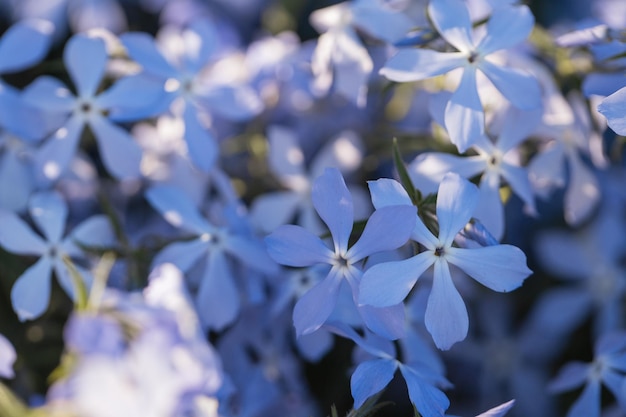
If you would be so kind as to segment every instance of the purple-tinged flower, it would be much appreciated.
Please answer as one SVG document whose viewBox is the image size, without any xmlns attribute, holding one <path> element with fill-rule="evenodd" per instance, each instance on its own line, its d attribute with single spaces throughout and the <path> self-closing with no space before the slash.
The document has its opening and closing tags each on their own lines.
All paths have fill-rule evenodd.
<svg viewBox="0 0 626 417">
<path fill-rule="evenodd" d="M 205 219 L 187 196 L 175 187 L 163 185 L 150 188 L 146 193 L 146 197 L 150 203 L 171 225 L 193 234 L 191 240 L 172 243 L 159 252 L 152 263 L 156 266 L 165 263 L 172 263 L 186 274 L 199 262 L 205 263 L 195 300 L 199 315 L 204 325 L 212 329 L 220 330 L 235 320 L 240 310 L 240 294 L 235 282 L 235 276 L 231 263 L 232 258 L 256 271 L 268 274 L 277 273 L 277 266 L 268 255 L 263 245 L 253 237 L 234 228 L 216 226 Z"/>
<path fill-rule="evenodd" d="M 13 378 L 15 374 L 14 373 L 13 366 L 17 356 L 16 352 L 13 346 L 7 338 L 0 333 L 0 377 L 5 378 Z"/>
<path fill-rule="evenodd" d="M 108 57 L 104 41 L 100 38 L 90 37 L 81 34 L 73 36 L 66 45 L 64 52 L 64 62 L 77 91 L 76 96 L 58 80 L 49 76 L 40 76 L 24 91 L 24 99 L 33 106 L 58 117 L 65 118 L 65 121 L 41 147 L 35 158 L 36 174 L 44 182 L 55 182 L 66 170 L 76 152 L 82 135 L 86 127 L 90 128 L 96 140 L 104 166 L 116 178 L 135 178 L 139 176 L 139 167 L 142 155 L 141 150 L 127 131 L 112 122 L 124 117 L 127 112 L 150 105 L 158 96 L 153 92 L 152 83 L 135 76 L 127 77 L 119 80 L 110 88 L 102 92 L 97 91 L 105 74 Z"/>
<path fill-rule="evenodd" d="M 520 286 L 531 273 L 526 264 L 526 257 L 519 248 L 509 245 L 497 245 L 470 249 L 453 246 L 455 237 L 470 219 L 478 202 L 478 189 L 472 184 L 455 173 L 449 173 L 442 180 L 438 193 L 436 210 L 439 227 L 439 236 L 433 235 L 417 216 L 411 238 L 425 247 L 425 251 L 406 260 L 381 263 L 373 266 L 364 273 L 360 288 L 360 303 L 377 307 L 396 305 L 405 299 L 421 275 L 430 267 L 434 267 L 433 286 L 428 300 L 425 317 L 425 324 L 438 348 L 447 350 L 455 343 L 465 338 L 469 325 L 466 307 L 451 278 L 449 264 L 453 264 L 485 286 L 499 292 L 508 292 Z M 374 205 L 378 209 L 388 205 L 411 204 L 410 199 L 400 184 L 391 179 L 382 179 L 369 183 Z"/>
<path fill-rule="evenodd" d="M 338 298 L 340 286 L 344 280 L 349 283 L 355 304 L 358 299 L 359 287 L 362 271 L 358 265 L 363 259 L 377 252 L 396 249 L 406 242 L 412 228 L 415 208 L 410 206 L 387 207 L 373 212 L 359 240 L 348 249 L 348 242 L 354 222 L 354 210 L 352 197 L 346 186 L 340 171 L 336 168 L 328 168 L 314 183 L 312 190 L 312 198 L 315 209 L 327 226 L 332 236 L 333 246 L 332 250 L 318 237 L 300 226 L 284 225 L 265 238 L 269 253 L 278 263 L 289 266 L 302 267 L 320 264 L 330 265 L 331 269 L 323 280 L 312 288 L 298 300 L 293 315 L 295 328 L 298 335 L 310 333 L 320 328 L 332 313 Z M 359 311 L 367 326 L 377 333 L 392 338 L 397 338 L 403 333 L 404 319 L 403 307 L 400 299 L 397 304 L 383 309 L 378 309 L 367 306 L 359 306 Z"/>
<path fill-rule="evenodd" d="M 585 416 L 590 417 L 601 417 L 601 390 L 604 385 L 617 400 L 623 412 L 626 412 L 626 393 L 623 388 L 626 382 L 626 334 L 622 332 L 606 333 L 598 339 L 594 348 L 594 360 L 590 363 L 583 363 L 578 361 L 566 363 L 549 386 L 550 391 L 557 393 L 571 390 L 584 385 L 584 389 L 578 398 L 572 405 L 568 412 L 567 417 Z"/>
<path fill-rule="evenodd" d="M 11 293 L 12 305 L 21 321 L 38 318 L 48 307 L 51 289 L 51 275 L 53 270 L 59 283 L 71 298 L 75 299 L 76 289 L 69 272 L 63 261 L 63 257 L 80 258 L 85 256 L 78 244 L 101 247 L 111 247 L 114 241 L 113 232 L 107 218 L 102 215 L 93 216 L 75 227 L 71 233 L 63 238 L 66 220 L 68 212 L 66 203 L 58 193 L 52 191 L 35 194 L 31 198 L 29 204 L 30 215 L 38 228 L 43 233 L 44 238 L 33 232 L 27 224 L 12 212 L 0 212 L 0 245 L 9 252 L 21 255 L 34 255 L 40 257 L 37 262 L 26 270 L 17 280 L 13 286 Z M 85 281 L 85 285 L 89 288 L 91 280 L 89 272 L 76 265 Z"/>
<path fill-rule="evenodd" d="M 541 107 L 541 94 L 539 85 L 533 77 L 519 70 L 498 65 L 489 56 L 495 52 L 509 48 L 523 41 L 530 33 L 534 24 L 534 19 L 530 10 L 526 5 L 495 8 L 486 26 L 486 34 L 480 38 L 473 35 L 472 23 L 466 4 L 460 0 L 432 0 L 428 7 L 428 13 L 438 32 L 450 44 L 459 52 L 441 52 L 425 49 L 402 49 L 385 64 L 379 73 L 393 81 L 404 82 L 422 80 L 447 73 L 457 68 L 463 68 L 463 73 L 459 86 L 452 95 L 445 109 L 445 125 L 452 141 L 462 153 L 484 135 L 484 113 L 477 86 L 476 76 L 478 71 L 484 74 L 509 102 L 523 111 Z"/>
</svg>

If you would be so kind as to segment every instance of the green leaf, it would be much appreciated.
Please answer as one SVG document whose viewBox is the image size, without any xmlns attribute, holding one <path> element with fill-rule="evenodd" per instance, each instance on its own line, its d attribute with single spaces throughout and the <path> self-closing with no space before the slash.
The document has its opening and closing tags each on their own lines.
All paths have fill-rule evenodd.
<svg viewBox="0 0 626 417">
<path fill-rule="evenodd" d="M 403 160 L 402 159 L 397 140 L 398 139 L 394 138 L 392 148 L 393 161 L 399 176 L 401 184 L 408 194 L 413 204 L 418 205 L 419 201 L 421 197 L 420 192 L 415 188 L 409 175 Z"/>
</svg>

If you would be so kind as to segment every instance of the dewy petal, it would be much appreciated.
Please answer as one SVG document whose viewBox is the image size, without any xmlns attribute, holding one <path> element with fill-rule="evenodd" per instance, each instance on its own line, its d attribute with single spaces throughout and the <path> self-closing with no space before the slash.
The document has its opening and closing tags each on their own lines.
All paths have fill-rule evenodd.
<svg viewBox="0 0 626 417">
<path fill-rule="evenodd" d="M 76 34 L 67 42 L 64 52 L 64 61 L 71 78 L 76 86 L 79 97 L 93 97 L 104 75 L 108 58 L 106 48 L 103 40 L 99 38 L 90 38 L 81 34 Z"/>
<path fill-rule="evenodd" d="M 264 239 L 266 243 L 269 255 L 277 262 L 283 265 L 299 267 L 304 266 L 309 266 L 320 263 L 330 263 L 333 257 L 333 253 L 319 238 L 300 226 L 288 225 L 282 225 Z"/>
<path fill-rule="evenodd" d="M 350 386 L 351 384 L 351 392 L 354 399 L 354 409 L 359 409 L 368 398 L 377 393 L 387 386 L 392 379 L 397 368 L 397 364 L 395 360 L 390 359 L 375 359 L 363 362 L 355 369 L 351 377 Z"/>
<path fill-rule="evenodd" d="M 476 81 L 476 68 L 473 66 L 465 66 L 461 81 L 456 91 L 454 92 L 446 106 L 444 118 L 445 120 L 445 126 L 449 134 L 451 142 L 456 145 L 460 153 L 464 152 L 480 138 L 484 135 L 484 111 L 478 93 Z"/>
<path fill-rule="evenodd" d="M 332 312 L 337 301 L 339 286 L 342 281 L 343 274 L 339 268 L 333 268 L 325 279 L 313 287 L 298 300 L 294 308 L 293 315 L 294 324 L 297 336 L 305 334 L 311 333 L 320 328 L 328 318 Z"/>
<path fill-rule="evenodd" d="M 422 80 L 444 74 L 463 65 L 467 62 L 466 56 L 461 53 L 446 53 L 434 51 L 427 49 L 401 49 L 398 53 L 390 58 L 379 72 L 383 76 L 393 81 L 400 82 L 406 82 Z"/>
<path fill-rule="evenodd" d="M 457 234 L 467 223 L 474 213 L 478 200 L 479 193 L 477 187 L 465 179 L 454 173 L 449 173 L 442 180 L 437 197 L 436 210 L 439 227 L 439 240 L 445 244 L 451 244 Z"/>
<path fill-rule="evenodd" d="M 36 174 L 42 182 L 47 183 L 56 181 L 65 171 L 75 154 L 84 126 L 84 124 L 80 117 L 74 116 L 50 138 L 40 147 L 34 158 Z"/>
<path fill-rule="evenodd" d="M 585 165 L 578 154 L 570 153 L 568 156 L 570 179 L 564 197 L 565 219 L 567 223 L 574 226 L 578 225 L 588 218 L 600 200 L 600 191 L 598 183 L 594 173 Z"/>
<path fill-rule="evenodd" d="M 451 277 L 448 264 L 445 260 L 439 260 L 434 263 L 434 276 L 432 289 L 428 299 L 425 315 L 425 324 L 427 329 L 432 336 L 436 346 L 442 350 L 448 350 L 455 343 L 462 340 L 466 337 L 469 325 L 469 321 L 467 311 L 463 300 L 455 287 Z"/>
<path fill-rule="evenodd" d="M 323 174 L 314 181 L 311 193 L 313 204 L 316 210 L 329 229 L 332 235 L 335 247 L 335 252 L 339 251 L 343 253 L 347 250 L 348 241 L 353 225 L 354 218 L 352 197 L 345 183 L 341 172 L 335 168 L 327 168 Z"/>
<path fill-rule="evenodd" d="M 521 42 L 529 36 L 534 26 L 534 18 L 529 8 L 523 4 L 518 6 L 500 7 L 494 9 L 487 24 L 487 33 L 476 49 L 485 56 L 496 51 L 508 48 Z"/>
<path fill-rule="evenodd" d="M 514 246 L 505 244 L 472 249 L 456 248 L 448 248 L 446 252 L 446 259 L 482 284 L 495 291 L 504 292 L 509 292 L 521 286 L 523 282 L 532 272 L 526 265 L 526 257 L 523 251 Z"/>
<path fill-rule="evenodd" d="M 459 0 L 432 0 L 428 6 L 428 13 L 433 23 L 437 30 L 446 41 L 462 52 L 468 53 L 474 49 L 474 43 L 472 35 L 472 24 L 467 6 L 465 3 Z"/>
<path fill-rule="evenodd" d="M 188 242 L 175 242 L 168 245 L 161 250 L 155 257 L 151 266 L 156 267 L 160 265 L 170 263 L 174 265 L 183 272 L 187 272 L 206 254 L 210 247 L 209 243 L 200 239 L 196 239 Z"/>
<path fill-rule="evenodd" d="M 411 401 L 422 417 L 442 417 L 449 406 L 449 401 L 444 393 L 408 366 L 401 364 L 400 370 L 405 380 Z"/>
<path fill-rule="evenodd" d="M 111 175 L 119 179 L 138 178 L 140 175 L 140 165 L 142 157 L 142 149 L 134 140 L 132 136 L 124 129 L 111 123 L 108 119 L 99 116 L 91 119 L 89 124 L 97 140 L 99 150 L 104 164 Z"/>
<path fill-rule="evenodd" d="M 164 57 L 161 52 L 157 49 L 154 39 L 146 33 L 127 33 L 120 36 L 121 41 L 131 58 L 143 67 L 144 71 L 156 75 L 165 79 L 172 78 L 177 78 L 179 74 Z"/>
<path fill-rule="evenodd" d="M 61 195 L 54 191 L 35 193 L 31 198 L 29 204 L 29 210 L 31 217 L 35 222 L 44 235 L 50 243 L 55 244 L 59 243 L 63 234 L 68 213 L 67 205 Z"/>
<path fill-rule="evenodd" d="M 0 74 L 8 73 L 22 70 L 35 64 L 44 58 L 48 51 L 52 40 L 51 36 L 54 30 L 54 25 L 47 20 L 39 19 L 22 20 L 14 24 L 5 32 L 0 40 Z"/>
<path fill-rule="evenodd" d="M 149 203 L 173 226 L 182 228 L 200 235 L 212 232 L 213 228 L 201 215 L 198 209 L 194 205 L 191 199 L 178 188 L 167 185 L 158 185 L 152 187 L 146 191 L 145 196 Z"/>
<path fill-rule="evenodd" d="M 416 206 L 401 205 L 399 206 L 390 206 L 375 210 L 369 219 L 361 236 L 357 242 L 351 247 L 347 254 L 350 259 L 354 261 L 360 260 L 377 252 L 386 251 L 396 249 L 408 241 L 415 224 L 416 212 Z"/>
<path fill-rule="evenodd" d="M 539 108 L 542 104 L 541 89 L 539 83 L 535 77 L 529 74 L 517 69 L 496 65 L 487 60 L 484 60 L 479 63 L 479 69 L 484 73 L 503 96 L 519 109 L 524 110 L 530 110 Z"/>
<path fill-rule="evenodd" d="M 206 269 L 198 290 L 196 301 L 200 318 L 204 325 L 213 330 L 220 331 L 235 320 L 240 310 L 240 297 L 239 292 L 235 284 L 234 277 L 223 252 L 216 250 L 209 254 Z"/>
<path fill-rule="evenodd" d="M 626 136 L 626 87 L 623 87 L 603 100 L 598 106 L 598 111 L 606 117 L 609 127 L 619 135 Z"/>
<path fill-rule="evenodd" d="M 42 255 L 47 249 L 47 245 L 41 237 L 32 231 L 28 225 L 14 213 L 9 211 L 0 210 L 0 246 L 9 252 L 22 255 Z"/>
<path fill-rule="evenodd" d="M 364 272 L 360 283 L 359 298 L 359 303 L 370 305 L 377 307 L 391 306 L 400 303 L 405 299 L 416 283 L 419 277 L 434 263 L 433 255 L 429 250 L 405 260 L 388 262 L 384 262 L 373 266 Z"/>
<path fill-rule="evenodd" d="M 209 129 L 202 125 L 198 118 L 197 110 L 190 103 L 186 103 L 186 107 L 183 116 L 185 124 L 185 132 L 184 137 L 186 141 L 188 149 L 188 155 L 196 167 L 205 172 L 210 172 L 213 168 L 219 153 L 219 148 L 216 140 L 209 130 Z"/>
<path fill-rule="evenodd" d="M 26 270 L 16 281 L 11 291 L 11 299 L 13 307 L 18 316 L 21 321 L 34 319 L 42 315 L 48 307 L 50 297 L 52 264 L 49 256 L 43 256 L 33 265 Z"/>
</svg>

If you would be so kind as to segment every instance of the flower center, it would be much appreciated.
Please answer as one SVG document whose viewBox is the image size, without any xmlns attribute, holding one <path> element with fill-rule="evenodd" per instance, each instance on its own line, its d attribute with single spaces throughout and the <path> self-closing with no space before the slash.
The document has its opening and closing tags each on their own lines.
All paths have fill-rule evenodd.
<svg viewBox="0 0 626 417">
<path fill-rule="evenodd" d="M 437 247 L 434 252 L 435 256 L 437 256 L 439 257 L 445 254 L 445 252 L 444 247 Z"/>
</svg>

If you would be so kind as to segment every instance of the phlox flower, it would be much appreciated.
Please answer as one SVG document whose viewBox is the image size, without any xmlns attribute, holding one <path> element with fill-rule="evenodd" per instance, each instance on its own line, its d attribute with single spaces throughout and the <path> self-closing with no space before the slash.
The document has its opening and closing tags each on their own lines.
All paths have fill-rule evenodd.
<svg viewBox="0 0 626 417">
<path fill-rule="evenodd" d="M 146 33 L 132 32 L 124 34 L 120 38 L 130 57 L 142 67 L 141 78 L 156 81 L 158 85 L 156 90 L 165 94 L 157 105 L 150 110 L 154 114 L 169 112 L 184 121 L 184 138 L 186 142 L 189 157 L 196 167 L 206 172 L 210 171 L 218 157 L 219 152 L 217 140 L 210 130 L 210 117 L 215 114 L 234 121 L 242 121 L 253 117 L 261 111 L 262 103 L 253 90 L 241 82 L 220 80 L 215 73 L 211 73 L 212 65 L 218 61 L 223 48 L 219 33 L 210 21 L 201 19 L 195 21 L 183 30 L 170 27 L 163 28 L 156 41 Z"/>
<path fill-rule="evenodd" d="M 331 267 L 325 278 L 306 293 L 297 301 L 293 315 L 297 335 L 311 333 L 320 328 L 332 313 L 338 300 L 340 285 L 346 280 L 350 286 L 353 299 L 356 305 L 362 272 L 358 264 L 365 258 L 377 252 L 396 249 L 407 241 L 413 222 L 414 208 L 408 206 L 388 207 L 375 211 L 369 219 L 361 236 L 355 244 L 348 248 L 348 242 L 354 222 L 354 210 L 352 197 L 346 186 L 340 171 L 336 168 L 328 168 L 313 184 L 311 195 L 314 207 L 330 231 L 333 242 L 332 250 L 318 237 L 300 226 L 284 225 L 278 228 L 265 239 L 269 254 L 279 263 L 288 266 L 301 267 L 325 264 Z M 377 309 L 367 306 L 359 306 L 359 311 L 367 326 L 376 332 L 391 338 L 397 338 L 403 333 L 404 319 L 403 307 L 400 299 L 397 304 L 384 309 Z"/>
<path fill-rule="evenodd" d="M 521 197 L 530 213 L 535 213 L 534 197 L 527 170 L 521 166 L 517 149 L 536 127 L 540 116 L 540 112 L 525 112 L 509 107 L 502 121 L 502 128 L 495 141 L 483 136 L 471 147 L 478 155 L 457 156 L 446 153 L 434 152 L 424 153 L 415 158 L 408 168 L 414 185 L 423 193 L 435 192 L 439 183 L 448 172 L 455 172 L 467 179 L 480 175 L 479 189 L 480 197 L 476 211 L 473 216 L 484 224 L 489 232 L 498 240 L 502 239 L 504 232 L 504 205 L 500 196 L 500 188 L 503 183 L 509 184 L 513 192 Z"/>
<path fill-rule="evenodd" d="M 568 412 L 566 417 L 584 416 L 589 417 L 601 417 L 601 389 L 604 385 L 613 395 L 620 405 L 622 412 L 626 412 L 626 393 L 624 389 L 626 381 L 626 335 L 622 332 L 606 333 L 598 339 L 594 347 L 594 360 L 590 363 L 585 363 L 578 361 L 570 362 L 563 366 L 549 387 L 551 391 L 556 393 L 573 390 L 584 384 L 583 390 L 578 398 L 572 405 Z"/>
<path fill-rule="evenodd" d="M 618 135 L 626 136 L 626 87 L 623 87 L 603 100 L 598 107 L 598 111 L 604 115 L 607 119 L 609 125 Z"/>
<path fill-rule="evenodd" d="M 262 244 L 252 236 L 242 232 L 235 227 L 221 227 L 213 224 L 206 219 L 183 192 L 171 186 L 161 185 L 150 188 L 146 193 L 146 197 L 149 202 L 170 224 L 192 234 L 190 240 L 171 243 L 158 253 L 153 262 L 154 267 L 164 263 L 172 263 L 186 274 L 197 264 L 202 262 L 204 267 L 195 300 L 200 318 L 205 326 L 212 329 L 220 330 L 234 321 L 239 313 L 241 304 L 239 290 L 235 282 L 235 275 L 231 263 L 233 258 L 243 264 L 259 272 L 270 274 L 277 272 L 277 266 L 269 257 Z"/>
<path fill-rule="evenodd" d="M 87 127 L 93 132 L 104 165 L 113 176 L 119 179 L 138 177 L 142 154 L 141 149 L 126 130 L 113 123 L 132 109 L 142 108 L 151 104 L 158 96 L 151 92 L 150 83 L 133 76 L 120 79 L 110 88 L 102 92 L 97 91 L 105 74 L 108 58 L 106 47 L 103 39 L 80 34 L 72 37 L 65 46 L 63 59 L 70 76 L 76 87 L 76 96 L 57 79 L 49 76 L 41 76 L 25 89 L 24 98 L 31 105 L 49 114 L 61 118 L 64 122 L 40 148 L 35 158 L 36 174 L 42 182 L 47 183 L 55 181 L 65 172 L 77 150 L 82 135 Z"/>
<path fill-rule="evenodd" d="M 478 190 L 473 184 L 454 173 L 449 173 L 443 178 L 438 191 L 436 210 L 439 227 L 438 236 L 433 235 L 417 216 L 411 238 L 425 247 L 424 251 L 406 260 L 380 263 L 365 271 L 360 288 L 360 303 L 377 307 L 391 306 L 403 302 L 421 275 L 430 267 L 434 268 L 433 284 L 426 308 L 425 323 L 437 347 L 445 350 L 466 337 L 469 325 L 466 307 L 451 278 L 449 263 L 453 264 L 486 287 L 499 292 L 507 292 L 519 287 L 531 272 L 526 265 L 526 257 L 519 248 L 503 244 L 472 249 L 453 246 L 455 237 L 470 219 L 478 203 Z M 410 199 L 400 184 L 392 179 L 381 179 L 369 183 L 374 205 L 378 209 L 389 205 L 410 204 Z"/>
<path fill-rule="evenodd" d="M 534 24 L 534 19 L 528 6 L 505 6 L 494 9 L 486 26 L 486 32 L 482 38 L 473 35 L 472 23 L 466 4 L 460 0 L 432 0 L 428 7 L 428 13 L 438 32 L 458 52 L 440 52 L 427 49 L 402 49 L 385 64 L 379 73 L 393 81 L 404 82 L 422 80 L 447 73 L 457 68 L 462 68 L 463 72 L 460 83 L 447 104 L 445 110 L 445 126 L 452 142 L 456 145 L 460 152 L 464 151 L 484 135 L 484 113 L 477 86 L 476 76 L 479 71 L 484 74 L 511 104 L 520 109 L 527 110 L 538 108 L 541 104 L 541 93 L 537 81 L 531 76 L 519 70 L 498 65 L 489 56 L 495 52 L 509 48 L 523 41 L 530 33 Z"/>
<path fill-rule="evenodd" d="M 12 212 L 0 212 L 0 245 L 9 252 L 21 255 L 34 255 L 39 257 L 38 261 L 30 267 L 17 279 L 11 291 L 11 302 L 20 320 L 32 320 L 42 315 L 48 306 L 51 289 L 51 275 L 53 270 L 59 283 L 71 298 L 75 298 L 76 288 L 64 263 L 63 256 L 74 258 L 84 258 L 84 252 L 77 246 L 77 242 L 85 245 L 101 247 L 111 247 L 114 241 L 113 232 L 107 218 L 102 215 L 93 216 L 75 227 L 70 234 L 63 238 L 68 211 L 66 203 L 58 193 L 51 191 L 34 194 L 29 201 L 29 213 L 38 228 L 43 234 L 43 238 L 37 234 L 22 220 Z M 88 288 L 91 278 L 88 272 L 77 266 Z"/>
<path fill-rule="evenodd" d="M 446 410 L 449 406 L 449 400 L 437 386 L 449 384 L 444 377 L 418 363 L 404 363 L 397 359 L 392 345 L 385 340 L 377 340 L 376 335 L 366 334 L 364 338 L 350 327 L 342 323 L 330 323 L 324 327 L 343 337 L 351 339 L 367 354 L 367 358 L 359 363 L 352 374 L 350 383 L 355 409 L 361 407 L 369 397 L 379 392 L 389 384 L 398 370 L 404 379 L 407 387 L 410 400 L 423 417 L 443 417 Z"/>
</svg>

